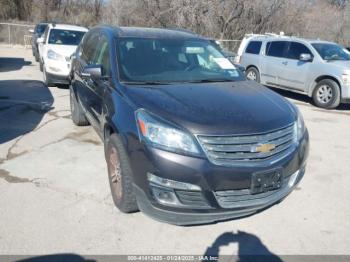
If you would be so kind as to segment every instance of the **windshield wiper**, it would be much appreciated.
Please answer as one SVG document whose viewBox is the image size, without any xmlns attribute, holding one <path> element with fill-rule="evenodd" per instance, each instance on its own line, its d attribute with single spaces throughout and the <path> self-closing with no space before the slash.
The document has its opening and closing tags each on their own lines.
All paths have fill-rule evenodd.
<svg viewBox="0 0 350 262">
<path fill-rule="evenodd" d="M 220 78 L 216 79 L 208 79 L 192 80 L 186 82 L 193 83 L 205 83 L 220 82 L 231 82 L 235 81 L 231 79 Z"/>
<path fill-rule="evenodd" d="M 124 81 L 120 83 L 122 83 L 128 85 L 167 85 L 171 84 L 169 82 L 153 81 Z"/>
</svg>

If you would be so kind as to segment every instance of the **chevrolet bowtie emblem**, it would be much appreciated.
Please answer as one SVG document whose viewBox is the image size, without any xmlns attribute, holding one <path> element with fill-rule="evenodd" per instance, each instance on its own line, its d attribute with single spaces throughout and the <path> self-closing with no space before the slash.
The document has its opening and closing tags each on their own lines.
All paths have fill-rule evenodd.
<svg viewBox="0 0 350 262">
<path fill-rule="evenodd" d="M 252 148 L 252 152 L 265 153 L 269 152 L 276 148 L 276 145 L 272 144 L 259 144 L 259 145 L 254 148 L 254 147 Z"/>
</svg>

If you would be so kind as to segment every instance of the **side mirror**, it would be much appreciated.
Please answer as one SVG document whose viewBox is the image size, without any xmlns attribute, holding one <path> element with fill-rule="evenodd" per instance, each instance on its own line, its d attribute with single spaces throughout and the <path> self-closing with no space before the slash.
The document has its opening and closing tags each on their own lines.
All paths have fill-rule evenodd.
<svg viewBox="0 0 350 262">
<path fill-rule="evenodd" d="M 81 74 L 81 77 L 84 79 L 88 79 L 92 78 L 94 79 L 98 79 L 102 77 L 102 66 L 100 65 L 89 65 L 85 66 Z"/>
<path fill-rule="evenodd" d="M 313 56 L 312 58 L 311 54 L 302 53 L 299 58 L 300 61 L 307 62 L 311 62 L 313 60 Z"/>
<path fill-rule="evenodd" d="M 40 43 L 44 43 L 44 39 L 45 38 L 41 37 L 37 39 L 37 43 L 40 44 Z"/>
<path fill-rule="evenodd" d="M 71 53 L 70 60 L 72 61 L 76 58 L 76 54 L 75 51 L 72 55 Z"/>
<path fill-rule="evenodd" d="M 29 29 L 28 31 L 33 34 L 34 34 L 34 29 Z"/>
</svg>

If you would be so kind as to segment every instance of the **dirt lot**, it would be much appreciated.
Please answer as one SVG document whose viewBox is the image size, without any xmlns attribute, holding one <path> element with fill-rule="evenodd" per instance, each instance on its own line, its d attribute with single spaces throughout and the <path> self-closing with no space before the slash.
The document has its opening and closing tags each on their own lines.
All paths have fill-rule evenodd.
<svg viewBox="0 0 350 262">
<path fill-rule="evenodd" d="M 0 254 L 46 254 L 68 252 L 79 254 L 193 254 L 202 255 L 206 253 L 233 254 L 274 254 L 278 255 L 293 254 L 350 254 L 350 172 L 350 106 L 342 106 L 339 110 L 325 111 L 312 106 L 308 98 L 286 92 L 280 92 L 298 105 L 304 116 L 311 138 L 311 148 L 306 175 L 297 189 L 283 202 L 261 213 L 247 218 L 210 225 L 191 227 L 179 227 L 157 222 L 139 213 L 128 215 L 120 213 L 113 205 L 109 189 L 102 144 L 91 127 L 76 128 L 70 119 L 69 102 L 69 90 L 61 88 L 44 86 L 38 64 L 33 60 L 30 50 L 0 47 Z"/>
</svg>

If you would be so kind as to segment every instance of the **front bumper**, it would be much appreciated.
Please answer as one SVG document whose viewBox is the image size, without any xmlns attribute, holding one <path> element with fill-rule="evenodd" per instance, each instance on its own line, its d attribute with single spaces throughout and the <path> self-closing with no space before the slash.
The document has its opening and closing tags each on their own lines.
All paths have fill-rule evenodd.
<svg viewBox="0 0 350 262">
<path fill-rule="evenodd" d="M 242 217 L 253 214 L 269 207 L 274 204 L 279 202 L 291 192 L 303 177 L 309 149 L 309 138 L 307 130 L 304 137 L 294 151 L 277 162 L 267 166 L 222 167 L 211 164 L 207 159 L 183 156 L 152 148 L 144 148 L 135 152 L 130 152 L 130 162 L 134 175 L 134 188 L 140 210 L 147 215 L 159 221 L 180 225 L 202 224 Z M 147 171 L 163 178 L 188 183 L 199 186 L 202 190 L 199 195 L 189 192 L 175 190 L 176 194 L 185 205 L 181 206 L 171 206 L 162 204 L 154 197 L 154 191 L 147 178 Z M 283 185 L 280 189 L 253 195 L 248 193 L 251 187 L 253 174 L 276 169 L 281 170 Z M 299 172 L 295 183 L 288 185 L 291 175 Z M 221 202 L 221 198 L 230 199 L 231 202 Z M 240 195 L 236 192 L 243 193 Z"/>
<path fill-rule="evenodd" d="M 62 75 L 58 75 L 49 73 L 47 73 L 47 77 L 49 78 L 50 83 L 59 84 L 70 84 L 70 80 L 68 76 L 63 75 L 62 77 Z"/>
<path fill-rule="evenodd" d="M 344 85 L 342 86 L 341 95 L 341 102 L 344 103 L 350 103 L 350 85 Z"/>
<path fill-rule="evenodd" d="M 209 212 L 200 212 L 193 210 L 189 212 L 187 210 L 177 211 L 168 210 L 152 204 L 147 198 L 143 190 L 142 190 L 135 185 L 134 190 L 136 194 L 139 208 L 143 213 L 156 220 L 176 225 L 196 225 L 217 222 L 248 216 L 258 212 L 267 208 L 283 200 L 288 194 L 292 192 L 305 173 L 305 169 L 302 169 L 298 176 L 298 182 L 291 187 L 285 187 L 270 195 L 264 198 L 260 198 L 249 202 L 245 201 L 245 205 L 240 205 L 238 204 L 236 208 L 231 208 L 226 210 L 218 209 L 214 209 Z"/>
<path fill-rule="evenodd" d="M 69 79 L 70 72 L 71 68 L 71 64 L 70 61 L 62 61 L 54 60 L 46 58 L 44 62 L 45 66 L 45 69 L 47 73 L 53 81 L 51 81 L 57 83 L 53 80 L 57 79 L 57 81 L 61 81 L 65 79 Z M 57 82 L 60 83 L 62 82 Z"/>
</svg>

